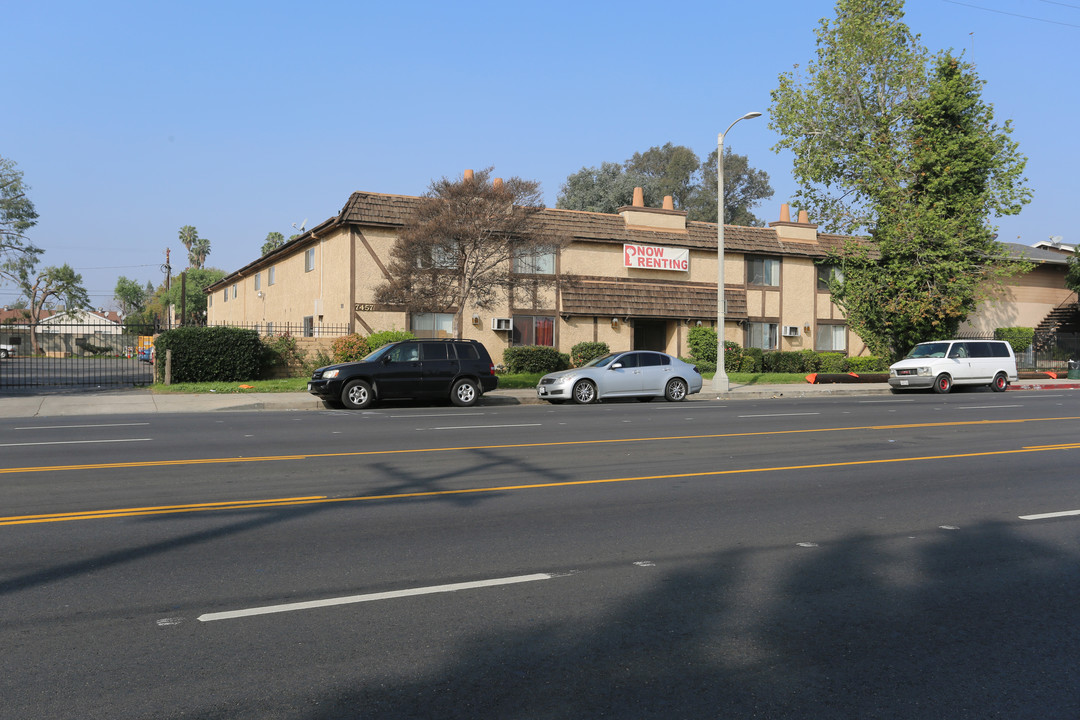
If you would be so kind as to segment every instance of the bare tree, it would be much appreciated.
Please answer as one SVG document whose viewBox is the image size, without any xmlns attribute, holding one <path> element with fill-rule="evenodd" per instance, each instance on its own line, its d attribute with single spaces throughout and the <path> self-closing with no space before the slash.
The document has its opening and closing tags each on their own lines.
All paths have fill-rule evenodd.
<svg viewBox="0 0 1080 720">
<path fill-rule="evenodd" d="M 463 313 L 469 305 L 487 310 L 508 294 L 515 283 L 522 279 L 514 270 L 529 272 L 533 259 L 541 255 L 555 253 L 564 242 L 542 231 L 538 214 L 544 207 L 539 183 L 515 177 L 502 181 L 491 181 L 492 167 L 455 180 L 444 178 L 433 182 L 411 218 L 403 228 L 392 250 L 388 269 L 391 279 L 376 289 L 377 302 L 402 305 L 414 312 L 455 312 L 457 337 L 461 335 Z M 530 284 L 554 282 L 554 275 L 530 274 Z"/>
</svg>

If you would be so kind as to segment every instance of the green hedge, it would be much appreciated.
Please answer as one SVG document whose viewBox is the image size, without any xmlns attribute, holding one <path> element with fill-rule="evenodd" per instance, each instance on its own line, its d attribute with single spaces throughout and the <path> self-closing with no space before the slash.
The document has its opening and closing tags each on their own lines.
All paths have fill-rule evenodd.
<svg viewBox="0 0 1080 720">
<path fill-rule="evenodd" d="M 222 326 L 218 327 L 183 327 L 161 333 L 155 340 L 155 380 L 163 383 L 167 352 L 171 350 L 171 379 L 173 383 L 190 382 L 237 382 L 259 379 L 267 350 L 256 331 Z"/>
<path fill-rule="evenodd" d="M 416 337 L 412 332 L 403 330 L 388 330 L 373 333 L 366 338 L 367 344 L 369 348 L 369 352 L 373 351 L 391 342 L 413 339 Z"/>
<path fill-rule="evenodd" d="M 506 348 L 503 353 L 503 364 L 507 367 L 507 372 L 515 374 L 522 373 L 547 373 L 567 369 L 570 365 L 570 356 L 559 352 L 552 347 L 534 346 L 516 346 Z"/>
<path fill-rule="evenodd" d="M 715 364 L 717 360 L 717 333 L 715 328 L 702 326 L 696 326 L 689 329 L 688 340 L 691 357 L 697 360 Z M 727 345 L 725 345 L 725 355 L 727 351 Z"/>
<path fill-rule="evenodd" d="M 592 360 L 610 353 L 610 349 L 607 343 L 603 342 L 582 342 L 575 345 L 571 348 L 570 360 L 573 367 L 580 367 Z"/>
<path fill-rule="evenodd" d="M 887 372 L 889 368 L 889 363 L 888 359 L 874 356 L 859 356 L 855 357 L 847 357 L 844 372 L 866 373 Z"/>
</svg>

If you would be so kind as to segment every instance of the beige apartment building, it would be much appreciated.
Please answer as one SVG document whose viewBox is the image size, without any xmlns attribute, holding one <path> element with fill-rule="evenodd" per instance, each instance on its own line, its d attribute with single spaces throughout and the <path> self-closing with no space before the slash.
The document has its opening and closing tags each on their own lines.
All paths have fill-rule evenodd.
<svg viewBox="0 0 1080 720">
<path fill-rule="evenodd" d="M 290 332 L 308 337 L 407 329 L 422 337 L 460 336 L 484 342 L 498 363 L 506 346 L 550 345 L 565 353 L 581 341 L 604 341 L 614 350 L 651 349 L 686 357 L 690 327 L 717 324 L 717 224 L 688 221 L 684 210 L 645 207 L 639 196 L 615 215 L 545 208 L 539 215 L 545 232 L 566 242 L 559 250 L 521 263 L 520 282 L 496 311 L 465 307 L 461 329 L 455 327 L 457 307 L 442 313 L 410 313 L 406 308 L 375 303 L 373 290 L 387 278 L 391 247 L 420 198 L 356 191 L 338 214 L 208 287 L 208 323 L 252 326 L 264 333 Z M 832 304 L 824 278 L 828 270 L 818 263 L 845 238 L 819 233 L 803 212 L 795 223 L 784 205 L 779 220 L 764 228 L 725 226 L 725 338 L 745 346 L 784 350 L 814 349 L 866 355 L 862 340 L 847 330 L 842 313 Z M 547 276 L 543 285 L 531 282 L 533 273 Z"/>
</svg>

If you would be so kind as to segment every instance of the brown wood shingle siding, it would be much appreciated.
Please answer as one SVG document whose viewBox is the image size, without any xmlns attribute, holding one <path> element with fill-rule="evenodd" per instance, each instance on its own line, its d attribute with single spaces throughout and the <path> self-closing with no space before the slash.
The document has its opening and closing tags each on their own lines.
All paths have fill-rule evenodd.
<svg viewBox="0 0 1080 720">
<path fill-rule="evenodd" d="M 561 315 L 574 315 L 625 317 L 632 316 L 683 319 L 716 318 L 716 286 L 669 282 L 656 282 L 618 278 L 586 278 L 578 276 L 566 276 L 561 285 Z M 727 318 L 735 320 L 748 318 L 745 290 L 725 288 Z"/>
</svg>

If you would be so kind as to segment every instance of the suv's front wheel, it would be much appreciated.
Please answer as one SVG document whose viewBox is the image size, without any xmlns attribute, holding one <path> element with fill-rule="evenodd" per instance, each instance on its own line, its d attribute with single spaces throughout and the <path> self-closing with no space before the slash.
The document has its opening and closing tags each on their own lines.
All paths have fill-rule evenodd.
<svg viewBox="0 0 1080 720">
<path fill-rule="evenodd" d="M 342 403 L 348 408 L 353 409 L 363 409 L 371 405 L 374 399 L 374 395 L 371 387 L 366 381 L 357 379 L 349 382 L 343 387 L 341 398 Z"/>
<path fill-rule="evenodd" d="M 461 407 L 469 407 L 476 404 L 479 399 L 480 393 L 476 383 L 469 379 L 461 379 L 454 384 L 451 393 L 451 400 L 454 405 Z"/>
</svg>

